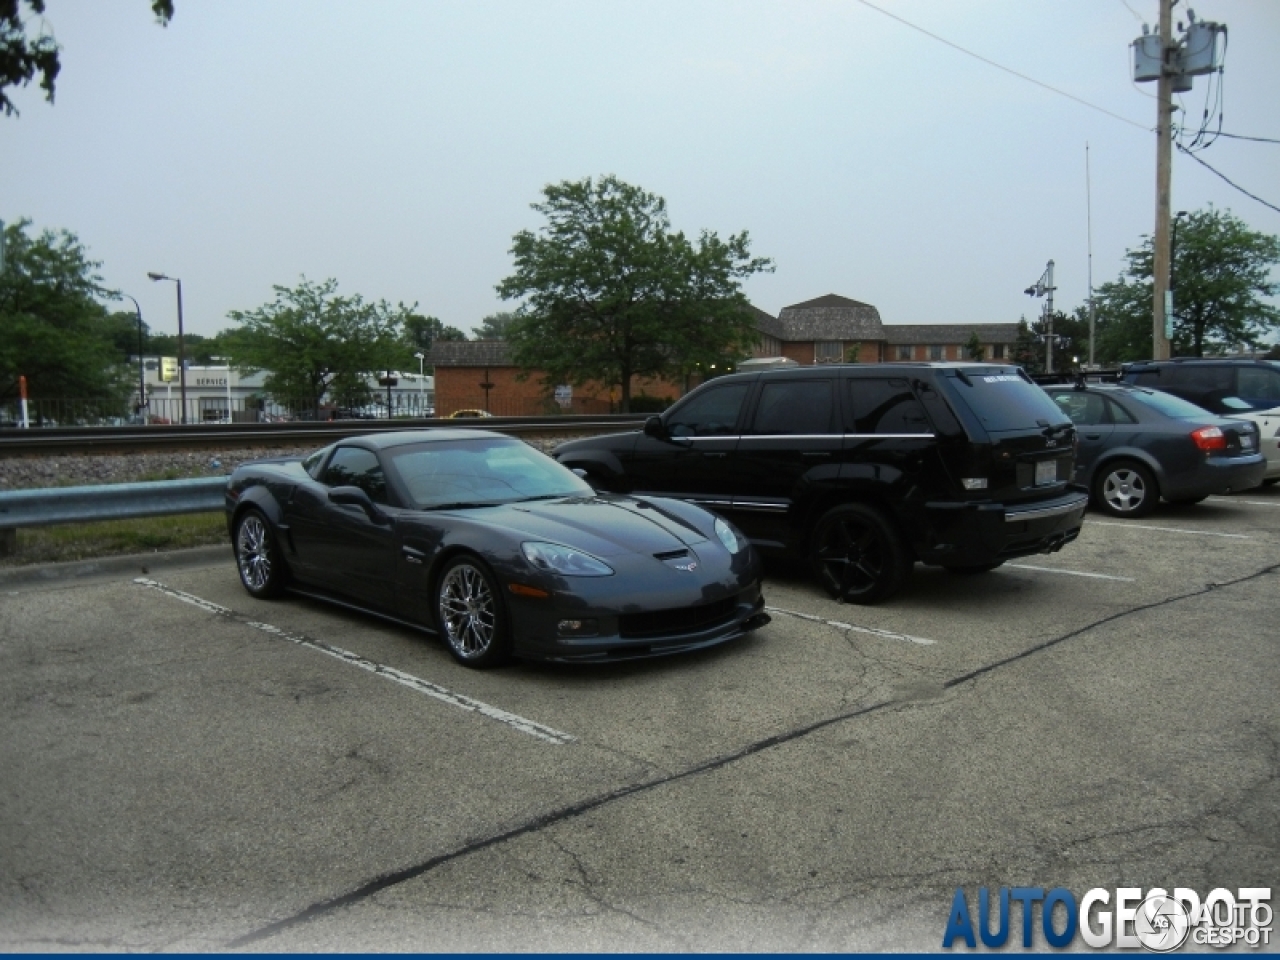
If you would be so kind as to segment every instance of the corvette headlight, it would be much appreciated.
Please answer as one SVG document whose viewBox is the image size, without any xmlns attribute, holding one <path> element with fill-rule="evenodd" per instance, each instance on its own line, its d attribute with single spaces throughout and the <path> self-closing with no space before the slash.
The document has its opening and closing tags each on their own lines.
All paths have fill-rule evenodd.
<svg viewBox="0 0 1280 960">
<path fill-rule="evenodd" d="M 563 545 L 544 542 L 526 542 L 521 544 L 523 554 L 531 565 L 540 570 L 567 576 L 595 577 L 612 575 L 615 571 L 600 560 L 584 552 Z"/>
<path fill-rule="evenodd" d="M 714 521 L 714 527 L 716 535 L 724 546 L 731 554 L 735 554 L 746 547 L 746 543 L 733 529 L 726 521 L 718 517 Z"/>
</svg>

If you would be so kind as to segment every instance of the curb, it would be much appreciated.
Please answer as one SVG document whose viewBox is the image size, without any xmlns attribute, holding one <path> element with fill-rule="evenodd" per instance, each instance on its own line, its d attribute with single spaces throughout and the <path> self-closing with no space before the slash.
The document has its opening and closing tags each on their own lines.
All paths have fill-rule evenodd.
<svg viewBox="0 0 1280 960">
<path fill-rule="evenodd" d="M 225 544 L 162 552 L 112 556 L 90 560 L 4 568 L 0 568 L 0 587 L 65 582 L 105 575 L 145 574 L 159 570 L 212 565 L 232 561 L 230 545 Z"/>
</svg>

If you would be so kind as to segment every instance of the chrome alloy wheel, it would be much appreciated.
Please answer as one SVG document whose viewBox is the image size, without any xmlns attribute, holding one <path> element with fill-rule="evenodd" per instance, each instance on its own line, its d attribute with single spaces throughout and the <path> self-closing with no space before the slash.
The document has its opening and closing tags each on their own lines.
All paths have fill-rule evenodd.
<svg viewBox="0 0 1280 960">
<path fill-rule="evenodd" d="M 460 658 L 470 661 L 483 657 L 493 644 L 497 631 L 496 599 L 488 579 L 483 572 L 469 563 L 461 562 L 448 569 L 441 580 L 438 595 L 440 621 L 448 643 Z"/>
<path fill-rule="evenodd" d="M 236 543 L 236 552 L 240 576 L 245 585 L 253 592 L 264 592 L 271 584 L 272 570 L 272 560 L 269 534 L 264 521 L 260 515 L 251 512 L 242 519 L 239 526 Z"/>
<path fill-rule="evenodd" d="M 1102 497 L 1116 514 L 1131 514 L 1141 509 L 1149 494 L 1146 480 L 1138 471 L 1128 468 L 1119 468 L 1106 475 L 1102 489 Z"/>
</svg>

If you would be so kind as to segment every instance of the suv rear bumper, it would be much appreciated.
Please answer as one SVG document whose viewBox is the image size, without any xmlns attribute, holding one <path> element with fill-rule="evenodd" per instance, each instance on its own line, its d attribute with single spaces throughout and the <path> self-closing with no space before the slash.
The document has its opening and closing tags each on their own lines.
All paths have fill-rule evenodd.
<svg viewBox="0 0 1280 960">
<path fill-rule="evenodd" d="M 1054 552 L 1078 536 L 1089 500 L 1088 494 L 1081 486 L 1069 485 L 1067 493 L 1052 499 L 1008 506 L 998 503 L 930 502 L 925 505 L 928 528 L 925 544 L 917 544 L 917 553 L 921 562 L 951 566 L 974 566 L 1033 554 Z"/>
</svg>

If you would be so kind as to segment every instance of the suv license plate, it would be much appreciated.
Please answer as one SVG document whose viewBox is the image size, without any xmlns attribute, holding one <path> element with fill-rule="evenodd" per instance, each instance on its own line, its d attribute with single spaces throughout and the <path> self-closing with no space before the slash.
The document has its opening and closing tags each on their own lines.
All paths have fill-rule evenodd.
<svg viewBox="0 0 1280 960">
<path fill-rule="evenodd" d="M 1046 461 L 1038 461 L 1035 465 L 1035 477 L 1034 484 L 1037 486 L 1055 483 L 1057 479 L 1057 460 L 1048 460 Z"/>
</svg>

